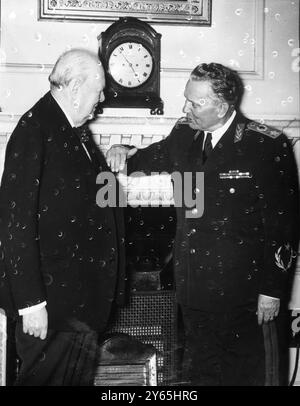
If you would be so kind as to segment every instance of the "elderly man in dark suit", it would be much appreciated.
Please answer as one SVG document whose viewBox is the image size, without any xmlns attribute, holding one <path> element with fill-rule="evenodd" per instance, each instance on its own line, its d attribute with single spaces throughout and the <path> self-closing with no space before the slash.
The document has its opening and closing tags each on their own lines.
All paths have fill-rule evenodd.
<svg viewBox="0 0 300 406">
<path fill-rule="evenodd" d="M 51 90 L 22 116 L 8 142 L 0 194 L 1 224 L 1 270 L 0 303 L 9 314 L 19 314 L 16 329 L 16 346 L 22 364 L 16 385 L 92 385 L 97 357 L 97 333 L 104 331 L 114 302 L 122 302 L 124 287 L 124 246 L 122 214 L 117 208 L 99 208 L 96 203 L 97 186 L 96 179 L 99 172 L 109 170 L 105 160 L 86 130 L 82 131 L 77 128 L 92 118 L 96 105 L 104 99 L 103 91 L 105 84 L 104 71 L 95 53 L 81 49 L 74 49 L 63 54 L 57 61 L 49 78 Z"/>
<path fill-rule="evenodd" d="M 126 159 L 128 172 L 144 170 L 148 175 L 152 171 L 167 171 L 173 174 L 175 204 L 177 208 L 177 229 L 174 260 L 177 296 L 182 310 L 186 341 L 183 369 L 184 383 L 196 385 L 270 385 L 284 384 L 287 378 L 286 361 L 288 353 L 283 334 L 289 330 L 283 327 L 290 282 L 298 247 L 298 191 L 297 172 L 292 149 L 286 137 L 281 132 L 250 120 L 240 113 L 239 104 L 242 94 L 242 83 L 236 72 L 219 64 L 200 64 L 194 69 L 186 85 L 184 111 L 187 119 L 179 121 L 167 138 L 144 149 L 137 150 L 122 146 L 115 146 L 107 153 L 107 159 L 113 171 L 123 169 Z M 194 206 L 187 204 L 188 199 L 178 199 L 181 189 L 175 182 L 179 174 L 183 176 L 188 172 L 192 173 Z M 200 172 L 204 173 L 204 184 L 194 182 Z M 195 204 L 198 195 L 202 195 L 204 205 Z M 188 191 L 190 185 L 184 184 L 183 191 Z"/>
</svg>

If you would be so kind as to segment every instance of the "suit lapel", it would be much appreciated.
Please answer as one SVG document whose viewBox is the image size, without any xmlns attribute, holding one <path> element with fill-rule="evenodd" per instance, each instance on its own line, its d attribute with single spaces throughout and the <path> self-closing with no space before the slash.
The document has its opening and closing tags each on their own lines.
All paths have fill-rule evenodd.
<svg viewBox="0 0 300 406">
<path fill-rule="evenodd" d="M 75 157 L 75 152 L 78 160 L 78 153 L 80 161 L 97 172 L 98 172 L 98 166 L 95 162 L 91 162 L 88 156 L 81 143 L 80 139 L 74 131 L 62 110 L 52 96 L 49 91 L 44 97 L 44 101 L 42 111 L 42 117 L 43 121 L 47 123 L 47 127 L 52 130 L 50 130 L 53 138 L 61 150 L 66 150 L 68 154 Z"/>
</svg>

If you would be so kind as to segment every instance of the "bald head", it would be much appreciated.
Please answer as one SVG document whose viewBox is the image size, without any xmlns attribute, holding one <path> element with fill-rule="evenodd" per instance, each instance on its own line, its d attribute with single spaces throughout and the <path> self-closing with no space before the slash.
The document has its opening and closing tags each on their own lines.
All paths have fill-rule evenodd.
<svg viewBox="0 0 300 406">
<path fill-rule="evenodd" d="M 72 119 L 75 126 L 79 126 L 93 117 L 94 110 L 99 101 L 104 101 L 104 96 L 103 91 L 105 84 L 105 77 L 103 68 L 96 54 L 87 49 L 73 49 L 62 54 L 57 61 L 49 77 L 51 93 Z"/>
<path fill-rule="evenodd" d="M 96 65 L 102 66 L 96 54 L 88 50 L 84 49 L 77 48 L 65 52 L 60 56 L 55 64 L 53 69 L 49 77 L 50 86 L 51 90 L 55 91 L 56 89 L 60 89 L 65 86 L 68 86 L 72 79 L 81 78 L 82 82 L 86 80 L 89 75 L 91 69 Z"/>
</svg>

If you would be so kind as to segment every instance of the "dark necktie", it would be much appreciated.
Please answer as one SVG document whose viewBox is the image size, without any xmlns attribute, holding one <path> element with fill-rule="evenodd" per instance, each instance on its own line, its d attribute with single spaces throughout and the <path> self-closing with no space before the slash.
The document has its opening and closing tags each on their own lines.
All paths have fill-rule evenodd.
<svg viewBox="0 0 300 406">
<path fill-rule="evenodd" d="M 84 127 L 80 128 L 73 127 L 73 131 L 79 139 L 85 152 L 85 153 L 89 159 L 98 171 L 99 163 L 96 155 L 95 148 L 96 148 L 92 143 L 90 136 L 91 138 L 91 136 L 88 129 Z"/>
<path fill-rule="evenodd" d="M 201 164 L 202 151 L 203 145 L 204 133 L 203 131 L 199 131 L 196 139 L 195 137 L 190 147 L 189 154 L 189 161 L 191 165 L 199 164 L 200 163 Z"/>
<path fill-rule="evenodd" d="M 82 143 L 89 141 L 89 135 L 86 129 L 84 128 L 77 127 L 73 127 L 73 132 L 77 135 L 81 142 Z"/>
<path fill-rule="evenodd" d="M 213 148 L 212 145 L 212 134 L 207 132 L 204 144 L 203 153 L 203 160 L 202 158 L 203 164 L 204 164 L 208 158 Z"/>
</svg>

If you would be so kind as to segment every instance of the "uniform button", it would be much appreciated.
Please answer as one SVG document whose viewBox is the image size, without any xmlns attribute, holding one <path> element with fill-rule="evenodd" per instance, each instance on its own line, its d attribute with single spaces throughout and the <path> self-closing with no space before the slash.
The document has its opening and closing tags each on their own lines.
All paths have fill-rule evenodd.
<svg viewBox="0 0 300 406">
<path fill-rule="evenodd" d="M 10 181 L 14 181 L 16 178 L 17 177 L 15 173 L 11 173 L 8 178 L 9 178 Z"/>
<path fill-rule="evenodd" d="M 233 194 L 235 193 L 235 188 L 230 188 L 229 191 L 232 195 Z"/>
</svg>

